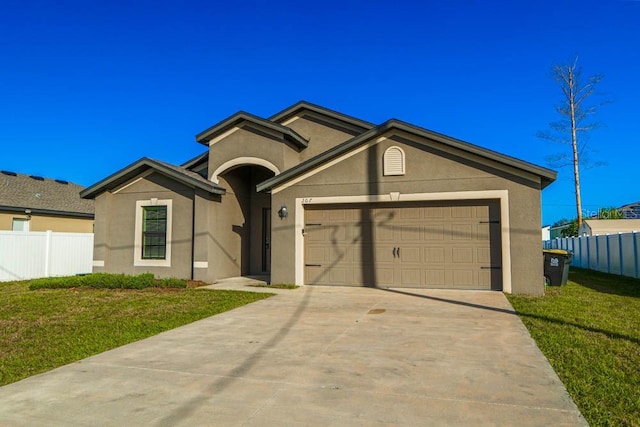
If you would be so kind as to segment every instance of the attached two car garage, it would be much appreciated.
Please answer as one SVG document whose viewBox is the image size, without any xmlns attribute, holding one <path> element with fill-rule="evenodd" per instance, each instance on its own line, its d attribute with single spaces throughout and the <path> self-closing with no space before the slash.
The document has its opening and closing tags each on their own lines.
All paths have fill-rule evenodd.
<svg viewBox="0 0 640 427">
<path fill-rule="evenodd" d="M 500 200 L 460 200 L 448 201 L 336 205 L 310 205 L 305 207 L 304 228 L 304 270 L 305 284 L 464 289 L 502 290 L 502 270 L 500 210 Z"/>
</svg>

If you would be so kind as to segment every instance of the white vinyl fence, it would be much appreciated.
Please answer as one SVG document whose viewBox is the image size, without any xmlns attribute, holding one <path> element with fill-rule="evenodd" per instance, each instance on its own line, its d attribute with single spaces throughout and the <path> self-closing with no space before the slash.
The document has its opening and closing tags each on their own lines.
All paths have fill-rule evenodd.
<svg viewBox="0 0 640 427">
<path fill-rule="evenodd" d="M 543 242 L 544 249 L 562 249 L 573 252 L 573 259 L 570 265 L 604 272 L 640 278 L 640 234 L 639 232 L 606 235 L 573 237 L 569 238 L 558 238 Z"/>
<path fill-rule="evenodd" d="M 0 231 L 0 281 L 19 280 L 46 277 L 74 275 L 92 272 L 93 248 L 93 233 L 32 232 Z"/>
</svg>

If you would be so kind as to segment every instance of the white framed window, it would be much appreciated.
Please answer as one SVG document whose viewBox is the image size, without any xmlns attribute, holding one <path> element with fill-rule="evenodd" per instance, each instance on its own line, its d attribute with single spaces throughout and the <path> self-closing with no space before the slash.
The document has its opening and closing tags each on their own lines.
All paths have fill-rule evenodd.
<svg viewBox="0 0 640 427">
<path fill-rule="evenodd" d="M 28 232 L 29 230 L 29 219 L 25 218 L 13 218 L 12 225 L 12 231 L 17 231 Z"/>
<path fill-rule="evenodd" d="M 142 200 L 136 201 L 135 225 L 134 250 L 134 266 L 148 266 L 167 267 L 171 266 L 171 242 L 172 220 L 172 199 L 161 200 L 153 198 L 149 200 Z"/>
<path fill-rule="evenodd" d="M 404 175 L 405 173 L 405 154 L 402 148 L 397 146 L 393 146 L 386 149 L 383 155 L 383 173 L 385 176 Z"/>
</svg>

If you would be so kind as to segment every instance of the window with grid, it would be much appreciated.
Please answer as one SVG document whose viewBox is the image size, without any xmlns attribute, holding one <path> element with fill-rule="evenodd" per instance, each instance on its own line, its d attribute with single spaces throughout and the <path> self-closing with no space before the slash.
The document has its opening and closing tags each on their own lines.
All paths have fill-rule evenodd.
<svg viewBox="0 0 640 427">
<path fill-rule="evenodd" d="M 142 254 L 142 259 L 166 259 L 167 239 L 167 206 L 143 206 Z"/>
</svg>

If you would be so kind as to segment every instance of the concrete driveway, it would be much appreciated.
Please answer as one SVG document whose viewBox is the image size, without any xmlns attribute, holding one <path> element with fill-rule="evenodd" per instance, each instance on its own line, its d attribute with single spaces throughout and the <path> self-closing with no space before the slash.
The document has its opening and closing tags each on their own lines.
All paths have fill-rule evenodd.
<svg viewBox="0 0 640 427">
<path fill-rule="evenodd" d="M 111 426 L 134 425 L 167 426 L 297 426 L 532 425 L 587 425 L 566 391 L 505 298 L 500 292 L 311 287 L 282 291 L 274 297 L 161 334 L 4 387 L 0 388 L 0 426 Z"/>
</svg>

